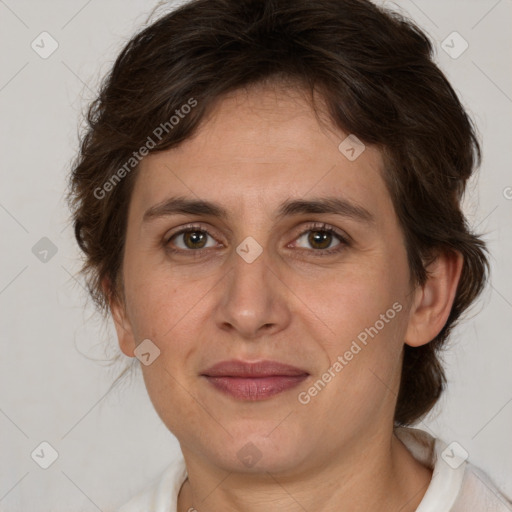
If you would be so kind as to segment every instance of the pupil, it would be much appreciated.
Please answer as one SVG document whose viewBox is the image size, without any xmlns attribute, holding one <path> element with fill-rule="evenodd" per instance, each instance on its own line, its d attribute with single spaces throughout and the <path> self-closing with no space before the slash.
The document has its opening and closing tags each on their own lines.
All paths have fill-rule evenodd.
<svg viewBox="0 0 512 512">
<path fill-rule="evenodd" d="M 191 232 L 185 233 L 185 244 L 191 248 L 200 248 L 204 246 L 206 237 L 205 237 L 204 233 L 198 231 L 195 231 Z M 188 242 L 191 242 L 191 247 Z"/>
<path fill-rule="evenodd" d="M 315 244 L 320 245 L 319 249 L 323 249 L 329 246 L 331 241 L 331 234 L 327 232 L 323 231 L 312 231 L 309 236 L 309 242 L 313 247 Z"/>
</svg>

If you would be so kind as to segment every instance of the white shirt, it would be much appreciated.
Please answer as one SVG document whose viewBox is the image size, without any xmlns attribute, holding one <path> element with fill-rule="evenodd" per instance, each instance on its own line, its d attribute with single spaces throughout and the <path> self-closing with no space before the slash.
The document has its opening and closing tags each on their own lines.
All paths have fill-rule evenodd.
<svg viewBox="0 0 512 512">
<path fill-rule="evenodd" d="M 449 445 L 422 430 L 408 427 L 395 428 L 395 433 L 417 461 L 433 470 L 431 482 L 416 512 L 512 512 L 512 501 L 502 494 L 483 471 L 465 460 L 463 448 L 453 443 Z M 120 508 L 116 512 L 177 512 L 177 498 L 182 485 L 187 477 L 187 473 L 184 459 L 181 457 L 170 464 L 152 484 Z"/>
</svg>

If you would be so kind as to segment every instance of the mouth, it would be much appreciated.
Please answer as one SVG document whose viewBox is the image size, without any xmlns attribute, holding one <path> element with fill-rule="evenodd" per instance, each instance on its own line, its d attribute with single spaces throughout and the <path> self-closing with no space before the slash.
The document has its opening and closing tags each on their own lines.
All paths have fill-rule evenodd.
<svg viewBox="0 0 512 512">
<path fill-rule="evenodd" d="M 274 361 L 248 362 L 237 360 L 231 360 L 216 364 L 201 374 L 215 389 L 234 398 L 245 401 L 255 401 L 264 400 L 297 386 L 309 376 L 308 372 L 299 368 Z"/>
</svg>

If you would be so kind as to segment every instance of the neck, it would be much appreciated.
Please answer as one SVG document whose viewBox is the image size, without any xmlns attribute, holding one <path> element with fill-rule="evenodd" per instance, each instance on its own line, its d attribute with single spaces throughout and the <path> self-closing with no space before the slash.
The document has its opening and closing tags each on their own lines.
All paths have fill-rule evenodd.
<svg viewBox="0 0 512 512">
<path fill-rule="evenodd" d="M 256 474 L 228 472 L 214 466 L 205 466 L 203 461 L 199 461 L 189 452 L 182 449 L 187 465 L 188 477 L 181 488 L 178 498 L 178 512 L 215 512 L 221 510 L 228 512 L 265 512 L 272 508 L 287 512 L 320 512 L 361 512 L 369 510 L 411 512 L 415 511 L 424 495 L 432 477 L 432 471 L 415 460 L 407 449 L 393 434 L 390 442 L 374 442 L 350 449 L 337 457 L 333 451 L 327 461 L 283 474 L 272 474 L 266 471 Z"/>
</svg>

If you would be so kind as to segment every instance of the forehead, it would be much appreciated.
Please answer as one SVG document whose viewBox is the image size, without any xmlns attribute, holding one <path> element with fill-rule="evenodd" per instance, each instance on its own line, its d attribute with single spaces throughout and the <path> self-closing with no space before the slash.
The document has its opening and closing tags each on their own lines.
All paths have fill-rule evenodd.
<svg viewBox="0 0 512 512">
<path fill-rule="evenodd" d="M 143 210 L 172 196 L 177 195 L 205 199 L 225 204 L 232 211 L 263 206 L 268 209 L 290 197 L 306 199 L 310 196 L 337 195 L 359 204 L 364 203 L 375 213 L 386 211 L 391 207 L 390 199 L 382 177 L 383 162 L 380 153 L 375 147 L 367 146 L 353 162 L 338 147 L 349 135 L 333 125 L 321 111 L 315 112 L 303 91 L 296 89 L 284 89 L 270 86 L 238 90 L 222 98 L 203 120 L 197 132 L 178 147 L 148 156 L 141 162 L 132 198 L 133 208 L 139 217 Z"/>
</svg>

